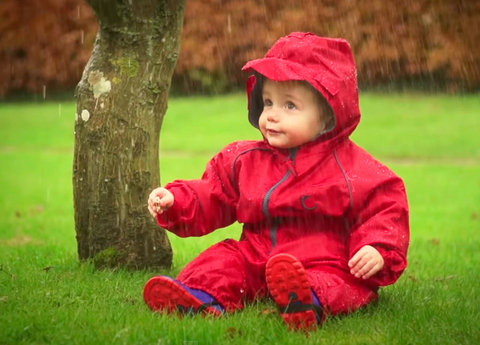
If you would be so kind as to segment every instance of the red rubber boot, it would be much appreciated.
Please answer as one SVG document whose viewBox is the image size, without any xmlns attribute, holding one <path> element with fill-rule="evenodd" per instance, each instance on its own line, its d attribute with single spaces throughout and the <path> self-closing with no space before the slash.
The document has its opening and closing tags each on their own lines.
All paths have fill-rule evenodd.
<svg viewBox="0 0 480 345">
<path fill-rule="evenodd" d="M 167 276 L 157 276 L 150 279 L 146 284 L 144 290 L 144 299 L 149 308 L 155 311 L 171 313 L 179 312 L 182 315 L 190 315 L 199 313 L 220 316 L 224 314 L 220 311 L 224 309 L 212 298 L 206 298 L 205 293 L 198 290 L 191 289 L 177 281 Z"/>
</svg>

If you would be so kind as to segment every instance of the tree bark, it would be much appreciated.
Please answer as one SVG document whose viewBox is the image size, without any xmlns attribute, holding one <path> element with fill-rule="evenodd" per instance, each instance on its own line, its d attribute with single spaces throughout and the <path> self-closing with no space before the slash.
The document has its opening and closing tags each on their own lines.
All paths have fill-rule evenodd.
<svg viewBox="0 0 480 345">
<path fill-rule="evenodd" d="M 147 201 L 149 192 L 160 184 L 159 159 L 159 142 L 161 126 L 166 109 L 172 75 L 177 62 L 183 19 L 185 0 L 87 0 L 94 10 L 100 22 L 100 27 L 92 54 L 76 90 L 77 112 L 75 123 L 75 140 L 73 174 L 75 225 L 80 260 L 92 259 L 97 268 L 110 267 L 122 267 L 132 269 L 155 268 L 169 268 L 172 261 L 172 250 L 165 230 L 159 228 L 148 212 Z"/>
</svg>

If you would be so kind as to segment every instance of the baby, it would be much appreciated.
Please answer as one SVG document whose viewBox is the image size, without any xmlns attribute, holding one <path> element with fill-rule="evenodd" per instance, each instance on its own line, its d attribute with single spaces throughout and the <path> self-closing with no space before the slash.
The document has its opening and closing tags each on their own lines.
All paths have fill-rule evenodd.
<svg viewBox="0 0 480 345">
<path fill-rule="evenodd" d="M 238 310 L 258 298 L 272 297 L 277 305 L 280 315 L 291 329 L 314 330 L 327 316 L 351 312 L 377 299 L 379 287 L 395 283 L 407 266 L 407 251 L 409 243 L 409 213 L 404 183 L 398 176 L 349 139 L 360 120 L 356 66 L 350 46 L 345 40 L 320 37 L 310 33 L 295 32 L 278 40 L 263 58 L 248 62 L 242 69 L 253 73 L 247 84 L 249 122 L 262 133 L 263 141 L 234 141 L 209 161 L 201 180 L 178 180 L 152 191 L 148 199 L 149 210 L 161 226 L 181 237 L 202 236 L 236 222 L 244 224 L 240 240 L 227 239 L 209 248 L 187 265 L 176 279 L 164 276 L 153 277 L 146 283 L 143 297 L 152 310 L 159 311 L 221 315 Z"/>
</svg>

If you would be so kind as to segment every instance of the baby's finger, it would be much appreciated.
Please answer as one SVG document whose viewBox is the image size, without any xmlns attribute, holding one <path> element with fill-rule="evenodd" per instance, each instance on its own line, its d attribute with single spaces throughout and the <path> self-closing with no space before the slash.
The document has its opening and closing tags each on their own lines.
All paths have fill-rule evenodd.
<svg viewBox="0 0 480 345">
<path fill-rule="evenodd" d="M 351 267 L 352 268 L 357 265 L 357 264 L 361 259 L 363 257 L 363 253 L 362 250 L 360 250 L 351 258 L 348 264 L 350 268 Z"/>
<path fill-rule="evenodd" d="M 154 217 L 155 217 L 155 212 L 154 211 L 150 206 L 149 204 L 148 209 L 149 213 Z"/>
<path fill-rule="evenodd" d="M 148 200 L 150 205 L 153 207 L 155 206 L 155 199 L 158 197 L 156 196 L 158 195 L 154 194 L 150 196 Z"/>
<path fill-rule="evenodd" d="M 371 277 L 375 274 L 380 270 L 380 266 L 379 264 L 375 264 L 371 269 L 362 276 L 363 279 L 367 279 Z"/>
<path fill-rule="evenodd" d="M 352 268 L 351 271 L 352 274 L 357 274 L 360 270 L 364 268 L 364 267 L 369 261 L 370 260 L 368 254 L 367 256 L 366 254 L 362 256 Z"/>
<path fill-rule="evenodd" d="M 355 275 L 357 278 L 361 278 L 362 277 L 366 274 L 375 266 L 375 262 L 371 260 L 367 262 L 366 262 L 364 266 L 359 270 L 358 271 Z"/>
</svg>

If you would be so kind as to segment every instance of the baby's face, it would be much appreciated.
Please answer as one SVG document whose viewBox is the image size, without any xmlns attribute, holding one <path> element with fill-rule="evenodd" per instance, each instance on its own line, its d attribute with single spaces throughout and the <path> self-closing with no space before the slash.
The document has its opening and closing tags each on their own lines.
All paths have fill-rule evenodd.
<svg viewBox="0 0 480 345">
<path fill-rule="evenodd" d="M 279 148 L 290 148 L 299 146 L 308 142 L 316 138 L 324 129 L 324 125 L 321 112 L 316 94 L 308 86 L 301 83 L 292 81 L 280 82 L 276 82 L 266 79 L 264 83 L 262 95 L 264 107 L 259 120 L 259 126 L 263 135 L 268 141 L 270 145 Z"/>
</svg>

